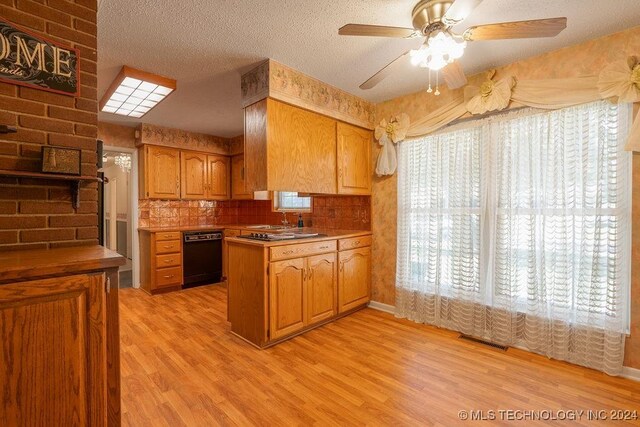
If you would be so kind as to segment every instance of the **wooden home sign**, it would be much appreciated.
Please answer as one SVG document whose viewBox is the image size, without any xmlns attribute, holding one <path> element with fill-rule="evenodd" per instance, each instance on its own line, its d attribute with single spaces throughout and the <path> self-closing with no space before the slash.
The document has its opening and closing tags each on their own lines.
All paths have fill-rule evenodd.
<svg viewBox="0 0 640 427">
<path fill-rule="evenodd" d="M 6 21 L 0 20 L 0 80 L 10 83 L 26 86 L 66 95 L 77 96 L 79 92 L 78 71 L 79 59 L 77 50 L 45 39 Z"/>
</svg>

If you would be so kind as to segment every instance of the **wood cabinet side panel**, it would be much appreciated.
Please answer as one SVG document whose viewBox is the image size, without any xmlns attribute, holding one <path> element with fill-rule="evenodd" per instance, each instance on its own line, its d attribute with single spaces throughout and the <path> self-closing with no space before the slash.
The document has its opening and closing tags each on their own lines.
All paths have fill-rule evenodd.
<svg viewBox="0 0 640 427">
<path fill-rule="evenodd" d="M 265 99 L 245 108 L 245 120 L 244 127 L 245 133 L 244 144 L 245 166 L 245 184 L 247 191 L 253 192 L 258 191 L 267 190 L 267 104 L 267 100 Z"/>
<path fill-rule="evenodd" d="M 263 248 L 258 246 L 244 245 L 231 242 L 228 245 L 228 253 L 229 257 L 227 285 L 228 289 L 228 313 L 232 331 L 258 346 L 262 347 L 266 343 L 268 322 L 266 322 L 268 301 L 267 282 L 267 268 L 265 252 Z"/>
</svg>

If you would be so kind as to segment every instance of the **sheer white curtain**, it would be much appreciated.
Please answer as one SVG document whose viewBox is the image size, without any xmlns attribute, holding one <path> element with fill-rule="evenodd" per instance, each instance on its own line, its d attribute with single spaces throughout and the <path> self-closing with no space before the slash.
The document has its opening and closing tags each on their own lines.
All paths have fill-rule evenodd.
<svg viewBox="0 0 640 427">
<path fill-rule="evenodd" d="M 622 150 L 629 126 L 630 110 L 628 106 L 598 102 L 549 112 L 520 111 L 466 124 L 452 130 L 399 144 L 398 194 L 397 315 L 459 331 L 500 343 L 524 347 L 542 354 L 616 374 L 621 371 L 628 318 L 630 255 L 630 154 Z"/>
</svg>

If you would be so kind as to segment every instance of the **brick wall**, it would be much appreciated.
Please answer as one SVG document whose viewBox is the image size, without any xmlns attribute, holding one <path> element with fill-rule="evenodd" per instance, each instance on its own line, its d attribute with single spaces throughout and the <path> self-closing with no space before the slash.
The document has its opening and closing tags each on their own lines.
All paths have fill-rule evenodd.
<svg viewBox="0 0 640 427">
<path fill-rule="evenodd" d="M 96 36 L 97 0 L 0 0 L 0 14 L 2 18 L 62 44 L 79 49 L 80 63 L 80 96 L 76 98 L 4 83 L 0 83 L 0 124 L 18 126 L 17 134 L 0 135 L 0 169 L 36 171 L 40 169 L 41 146 L 48 144 L 82 149 L 82 174 L 96 176 L 97 98 L 97 47 Z M 72 208 L 68 183 L 52 180 L 16 179 L 0 178 L 0 250 L 36 247 L 52 247 L 97 243 L 97 184 L 83 184 L 80 192 L 81 204 L 77 212 Z"/>
<path fill-rule="evenodd" d="M 155 200 L 139 200 L 139 227 L 171 227 L 197 225 L 281 224 L 282 214 L 277 212 L 272 212 L 271 201 L 255 200 L 217 201 L 177 201 Z M 312 213 L 303 214 L 303 219 L 306 226 L 330 229 L 346 229 L 371 230 L 371 198 L 367 196 L 314 196 L 313 201 L 313 209 Z M 297 223 L 297 215 L 288 212 L 287 217 L 290 222 Z"/>
</svg>

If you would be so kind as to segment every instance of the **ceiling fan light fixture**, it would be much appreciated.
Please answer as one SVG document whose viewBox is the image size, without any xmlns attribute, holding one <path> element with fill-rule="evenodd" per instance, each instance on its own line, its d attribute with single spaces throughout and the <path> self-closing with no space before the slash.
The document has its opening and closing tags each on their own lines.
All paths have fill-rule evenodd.
<svg viewBox="0 0 640 427">
<path fill-rule="evenodd" d="M 465 40 L 458 41 L 447 31 L 440 31 L 434 36 L 428 38 L 426 42 L 419 49 L 410 51 L 411 61 L 413 65 L 418 66 L 436 71 L 441 69 L 455 60 L 461 58 L 467 45 Z"/>
</svg>

